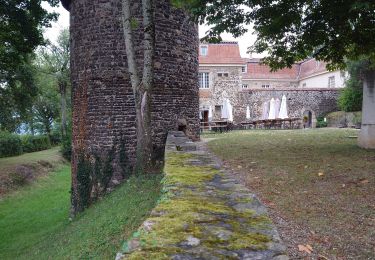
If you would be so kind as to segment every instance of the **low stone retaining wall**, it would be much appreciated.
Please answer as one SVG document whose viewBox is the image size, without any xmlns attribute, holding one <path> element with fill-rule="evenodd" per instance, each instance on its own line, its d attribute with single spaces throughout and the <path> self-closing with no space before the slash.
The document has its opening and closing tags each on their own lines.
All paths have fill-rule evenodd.
<svg viewBox="0 0 375 260">
<path fill-rule="evenodd" d="M 116 259 L 256 259 L 289 259 L 285 254 L 285 249 L 274 226 L 268 217 L 266 209 L 253 194 L 232 176 L 221 169 L 220 164 L 205 148 L 205 144 L 192 142 L 181 132 L 169 132 L 166 147 L 165 173 L 163 194 L 158 204 L 149 217 L 123 246 L 122 252 L 117 255 Z"/>
</svg>

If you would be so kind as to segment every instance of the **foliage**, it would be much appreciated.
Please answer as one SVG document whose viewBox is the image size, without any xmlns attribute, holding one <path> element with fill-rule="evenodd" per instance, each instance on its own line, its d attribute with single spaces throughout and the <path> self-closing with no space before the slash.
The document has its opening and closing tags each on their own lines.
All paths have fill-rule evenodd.
<svg viewBox="0 0 375 260">
<path fill-rule="evenodd" d="M 76 198 L 73 197 L 72 199 L 74 202 L 75 208 L 80 212 L 82 211 L 90 205 L 91 201 L 91 191 L 92 187 L 91 176 L 91 165 L 89 161 L 85 157 L 82 153 L 81 155 L 80 153 L 77 165 L 77 193 L 78 193 Z M 73 193 L 72 196 L 76 196 Z"/>
<path fill-rule="evenodd" d="M 56 44 L 48 43 L 48 45 L 41 49 L 40 49 L 37 61 L 40 72 L 45 75 L 51 78 L 50 82 L 53 82 L 53 87 L 58 94 L 60 95 L 59 99 L 55 100 L 55 108 L 59 100 L 60 104 L 60 123 L 62 136 L 66 136 L 68 131 L 67 126 L 69 120 L 68 117 L 70 114 L 70 99 L 68 94 L 70 87 L 70 39 L 68 27 L 60 31 Z"/>
<path fill-rule="evenodd" d="M 346 112 L 350 112 L 361 111 L 362 107 L 363 91 L 359 88 L 355 88 L 347 86 L 341 92 L 338 101 L 338 105 L 340 109 Z"/>
<path fill-rule="evenodd" d="M 24 64 L 28 60 L 28 55 L 32 54 L 36 47 L 44 43 L 43 34 L 43 27 L 51 27 L 51 22 L 56 20 L 58 14 L 52 13 L 48 13 L 42 6 L 43 2 L 47 3 L 52 6 L 57 6 L 59 2 L 58 0 L 44 0 L 40 1 L 20 0 L 8 0 L 0 2 L 0 17 L 3 17 L 0 21 L 0 83 L 8 82 L 15 75 L 18 68 Z"/>
<path fill-rule="evenodd" d="M 43 135 L 25 135 L 21 136 L 23 151 L 27 153 L 32 152 L 40 151 L 45 150 L 51 148 L 51 144 L 50 141 L 49 136 Z"/>
<path fill-rule="evenodd" d="M 61 148 L 61 152 L 64 158 L 70 161 L 71 160 L 72 152 L 72 144 L 71 133 L 68 134 L 68 135 L 62 138 Z"/>
<path fill-rule="evenodd" d="M 316 127 L 319 128 L 327 127 L 328 125 L 328 124 L 325 120 L 324 122 L 324 117 L 319 117 L 318 116 L 317 121 Z"/>
<path fill-rule="evenodd" d="M 367 69 L 368 63 L 365 59 L 363 59 L 356 61 L 347 61 L 347 69 L 349 76 L 345 83 L 345 87 L 340 94 L 338 101 L 338 105 L 341 110 L 348 112 L 361 111 L 362 107 L 363 93 L 362 88 L 363 82 L 363 72 Z"/>
<path fill-rule="evenodd" d="M 0 132 L 0 157 L 7 157 L 12 156 L 19 155 L 23 152 L 21 139 L 18 135 L 9 133 L 10 132 Z"/>
<path fill-rule="evenodd" d="M 16 132 L 19 128 L 21 123 L 27 119 L 29 115 L 29 111 L 37 94 L 37 89 L 34 78 L 35 68 L 32 64 L 32 57 L 29 56 L 27 60 L 16 68 L 12 73 L 12 77 L 0 82 L 0 130 L 5 130 L 11 132 Z"/>
<path fill-rule="evenodd" d="M 247 31 L 244 25 L 253 23 L 257 39 L 250 51 L 260 53 L 267 52 L 269 56 L 262 60 L 275 70 L 285 67 L 291 67 L 294 63 L 310 57 L 325 61 L 330 63 L 330 68 L 336 67 L 345 68 L 345 57 L 354 60 L 364 55 L 371 61 L 375 61 L 375 1 L 364 0 L 346 1 L 341 0 L 321 1 L 311 1 L 295 0 L 289 1 L 255 0 L 251 1 L 243 0 L 206 0 L 202 1 L 192 0 L 185 1 L 179 0 L 172 0 L 176 5 L 186 7 L 201 24 L 206 23 L 211 27 L 206 35 L 205 40 L 221 40 L 220 34 L 226 31 L 232 34 L 236 37 L 241 35 Z"/>
</svg>

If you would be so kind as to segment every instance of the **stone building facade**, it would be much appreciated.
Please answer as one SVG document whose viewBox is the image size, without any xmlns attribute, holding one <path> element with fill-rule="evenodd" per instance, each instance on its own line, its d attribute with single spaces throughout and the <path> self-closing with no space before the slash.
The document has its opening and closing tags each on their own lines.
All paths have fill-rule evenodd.
<svg viewBox="0 0 375 260">
<path fill-rule="evenodd" d="M 93 0 L 62 0 L 63 4 L 70 12 L 72 101 L 73 105 L 73 153 L 72 164 L 73 190 L 75 190 L 76 180 L 80 154 L 84 154 L 85 159 L 89 160 L 94 165 L 98 158 L 104 160 L 110 156 L 114 160 L 109 163 L 113 169 L 112 184 L 116 184 L 124 178 L 125 172 L 120 166 L 125 163 L 130 167 L 134 164 L 136 142 L 135 115 L 134 100 L 128 71 L 122 25 L 122 0 L 109 1 Z M 154 160 L 162 162 L 164 154 L 164 146 L 168 131 L 182 129 L 193 139 L 199 138 L 199 120 L 197 111 L 199 107 L 198 86 L 198 49 L 199 43 L 197 25 L 191 21 L 184 11 L 172 7 L 169 0 L 155 1 L 155 38 L 154 87 L 152 95 L 152 123 L 154 146 Z M 136 57 L 140 69 L 143 61 L 141 0 L 133 0 L 131 12 L 140 23 L 134 34 Z"/>
<path fill-rule="evenodd" d="M 241 58 L 238 42 L 224 42 L 216 44 L 201 44 L 199 57 L 200 105 L 201 121 L 208 121 L 208 109 L 211 107 L 213 115 L 213 120 L 221 120 L 221 108 L 225 99 L 229 99 L 233 109 L 234 123 L 239 123 L 246 120 L 246 106 L 250 107 L 251 120 L 262 120 L 264 103 L 269 102 L 272 98 L 281 100 L 282 96 L 286 95 L 289 112 L 289 117 L 298 117 L 302 118 L 305 113 L 311 112 L 313 127 L 317 117 L 333 111 L 337 110 L 337 100 L 340 89 L 344 86 L 345 74 L 339 71 L 327 71 L 323 62 L 318 62 L 313 59 L 307 60 L 294 65 L 290 68 L 283 69 L 272 73 L 269 67 L 260 63 L 260 59 Z"/>
</svg>

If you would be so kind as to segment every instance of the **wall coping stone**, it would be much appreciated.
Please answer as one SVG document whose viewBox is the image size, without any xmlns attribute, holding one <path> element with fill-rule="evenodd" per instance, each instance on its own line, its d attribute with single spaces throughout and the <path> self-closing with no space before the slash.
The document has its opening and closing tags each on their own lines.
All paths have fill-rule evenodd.
<svg viewBox="0 0 375 260">
<path fill-rule="evenodd" d="M 238 259 L 274 259 L 281 260 L 288 259 L 285 248 L 275 227 L 267 216 L 267 210 L 252 193 L 231 174 L 224 171 L 219 160 L 208 151 L 205 142 L 192 142 L 180 131 L 170 131 L 167 138 L 163 188 L 164 193 L 158 204 L 152 211 L 150 216 L 124 245 L 121 251 L 117 254 L 116 259 L 221 259 L 225 258 Z M 196 149 L 190 149 L 193 145 Z"/>
</svg>

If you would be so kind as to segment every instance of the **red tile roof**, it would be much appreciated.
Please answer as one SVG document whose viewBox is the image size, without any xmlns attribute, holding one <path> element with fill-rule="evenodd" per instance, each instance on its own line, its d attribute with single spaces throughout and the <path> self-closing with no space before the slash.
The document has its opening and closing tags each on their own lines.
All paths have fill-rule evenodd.
<svg viewBox="0 0 375 260">
<path fill-rule="evenodd" d="M 292 68 L 287 68 L 272 72 L 269 66 L 261 64 L 261 59 L 255 58 L 250 59 L 241 57 L 238 42 L 224 42 L 216 44 L 200 44 L 209 48 L 206 56 L 199 55 L 199 63 L 203 65 L 206 64 L 247 64 L 247 72 L 243 74 L 243 79 L 273 79 L 296 80 L 327 71 L 325 62 L 318 62 L 314 59 L 308 59 L 292 66 Z"/>
<path fill-rule="evenodd" d="M 300 71 L 299 78 L 303 78 L 327 71 L 326 67 L 327 63 L 319 61 L 317 61 L 314 59 L 310 59 L 306 61 L 300 63 Z"/>
<path fill-rule="evenodd" d="M 260 64 L 259 61 L 257 62 L 249 62 L 247 65 L 247 73 L 243 74 L 243 79 L 281 79 L 296 80 L 298 75 L 298 65 L 294 65 L 291 69 L 287 68 L 272 72 L 269 66 Z"/>
<path fill-rule="evenodd" d="M 201 46 L 206 46 L 208 47 L 208 51 L 206 56 L 199 55 L 199 63 L 202 64 L 245 64 L 247 59 L 242 58 L 240 54 L 239 46 L 237 42 L 221 42 L 223 43 L 213 44 L 201 44 Z"/>
</svg>

